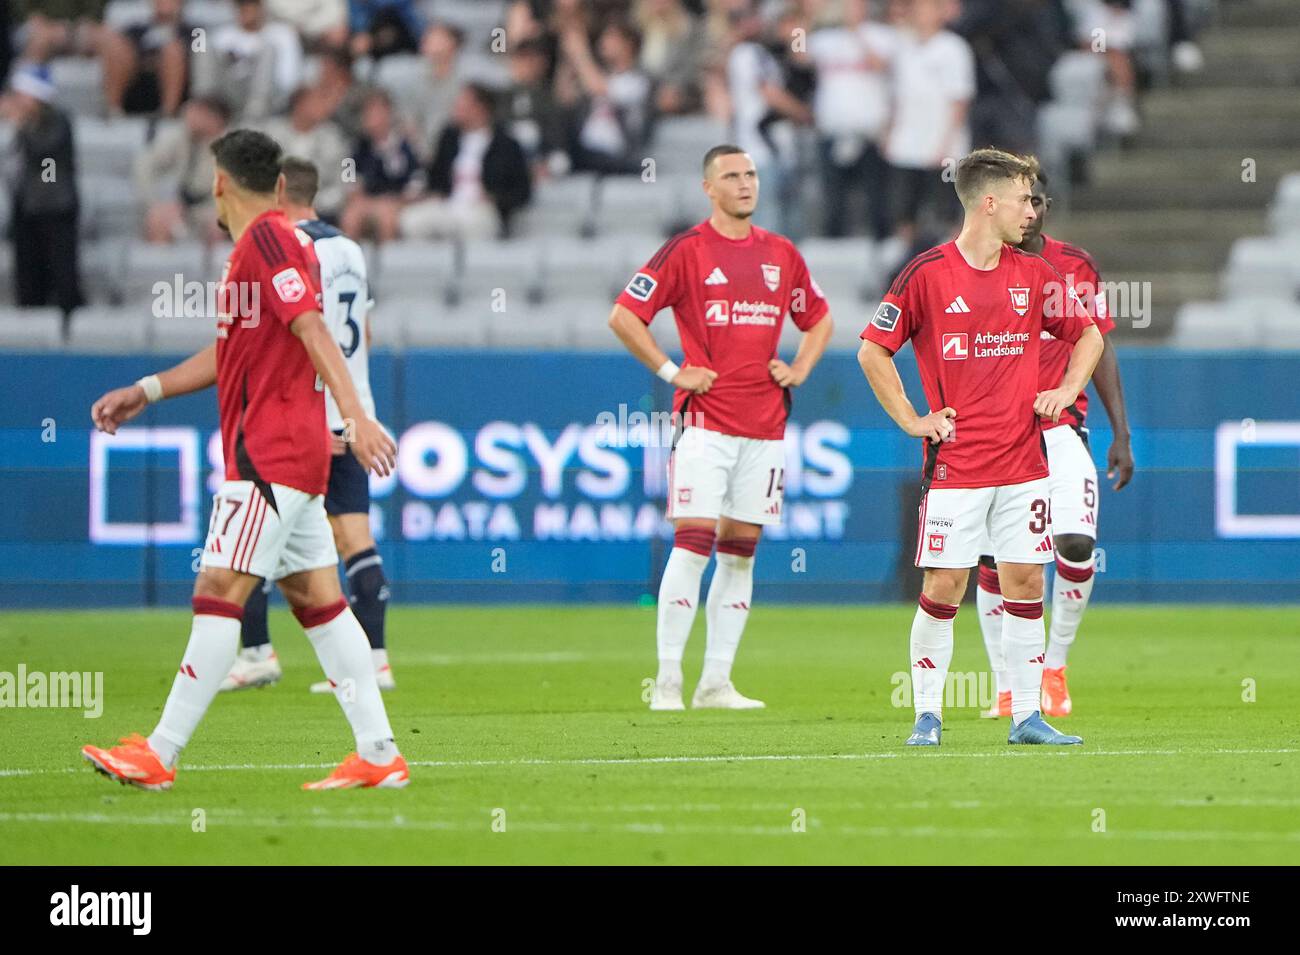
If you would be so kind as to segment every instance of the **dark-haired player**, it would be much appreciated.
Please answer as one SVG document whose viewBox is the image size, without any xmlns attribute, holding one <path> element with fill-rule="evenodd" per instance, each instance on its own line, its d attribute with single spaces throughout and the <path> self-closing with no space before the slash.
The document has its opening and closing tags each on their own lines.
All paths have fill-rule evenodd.
<svg viewBox="0 0 1300 955">
<path fill-rule="evenodd" d="M 1088 444 L 1087 391 L 1080 391 L 1077 402 L 1062 411 L 1059 421 L 1040 418 L 1049 466 L 1052 531 L 1056 570 L 1049 635 L 1044 664 L 1041 711 L 1048 716 L 1066 716 L 1073 710 L 1066 676 L 1067 654 L 1076 637 L 1093 588 L 1099 499 L 1098 477 Z M 1105 336 L 1115 327 L 1106 306 L 1098 269 L 1088 252 L 1042 233 L 1051 204 L 1044 175 L 1040 172 L 1032 193 L 1036 217 L 1018 248 L 1044 257 L 1091 306 L 1097 329 Z M 1108 336 L 1092 380 L 1111 420 L 1113 439 L 1107 454 L 1107 477 L 1114 479 L 1113 489 L 1118 491 L 1130 482 L 1134 469 L 1126 408 L 1115 350 Z M 1001 650 L 1002 599 L 996 565 L 990 556 L 984 555 L 978 573 L 977 604 L 984 640 L 997 685 L 997 703 L 981 715 L 991 718 L 1011 716 L 1011 700 Z M 1068 364 L 1070 346 L 1044 331 L 1041 348 L 1039 388 L 1047 389 L 1060 380 Z"/>
<path fill-rule="evenodd" d="M 320 270 L 321 311 L 345 358 L 347 370 L 366 414 L 374 417 L 375 407 L 369 382 L 370 298 L 365 257 L 359 245 L 334 227 L 320 220 L 312 204 L 319 184 L 319 170 L 307 159 L 287 155 L 280 160 L 284 179 L 278 206 L 311 239 Z M 369 523 L 370 498 L 367 472 L 347 450 L 344 436 L 347 423 L 328 390 L 325 395 L 326 417 L 334 442 L 325 507 L 338 552 L 344 563 L 350 605 L 369 638 L 379 689 L 392 690 L 395 685 L 385 643 L 385 620 L 389 589 Z M 244 607 L 241 636 L 243 647 L 219 689 L 227 691 L 271 684 L 281 677 L 281 667 L 270 642 L 267 614 L 270 582 L 255 587 Z M 312 692 L 329 693 L 333 688 L 328 680 L 311 684 Z"/>
<path fill-rule="evenodd" d="M 384 475 L 393 467 L 396 447 L 381 426 L 367 415 L 348 374 L 343 355 L 320 313 L 318 264 L 309 238 L 277 209 L 281 151 L 275 140 L 253 130 L 235 130 L 212 143 L 215 165 L 213 192 L 219 219 L 235 240 L 219 289 L 216 342 L 175 367 L 104 395 L 91 407 L 94 424 L 110 434 L 154 401 L 216 385 L 225 462 L 224 481 L 215 498 L 194 592 L 191 636 L 158 725 L 147 739 L 135 733 L 109 749 L 86 745 L 82 755 L 107 776 L 147 789 L 170 789 L 176 764 L 236 657 L 243 606 L 260 577 L 276 580 L 312 644 L 353 731 L 357 749 L 325 779 L 303 788 L 402 787 L 409 781 L 407 767 L 394 742 L 363 631 L 340 590 L 335 546 L 324 508 L 331 450 L 322 385 L 328 387 L 344 416 L 353 420 L 351 450 L 363 467 Z"/>
<path fill-rule="evenodd" d="M 788 239 L 751 224 L 760 191 L 753 159 L 737 146 L 723 145 L 711 148 L 703 159 L 704 190 L 713 207 L 708 219 L 668 240 L 630 281 L 613 308 L 609 323 L 631 354 L 675 388 L 674 411 L 682 416 L 682 430 L 669 459 L 668 518 L 674 522 L 675 536 L 658 595 L 658 674 L 649 707 L 654 710 L 683 710 L 681 661 L 697 609 L 702 575 L 717 542 L 717 565 L 706 600 L 707 640 L 703 672 L 692 699 L 693 708 L 755 709 L 765 705 L 738 692 L 731 681 L 732 664 L 749 614 L 755 549 L 764 526 L 781 522 L 785 455 L 783 437 L 793 389 L 804 381 L 822 355 L 833 328 L 828 306 L 797 249 Z M 686 362 L 681 369 L 659 348 L 647 326 L 662 307 L 673 310 Z M 793 362 L 787 365 L 776 353 L 786 315 L 805 333 Z"/>
<path fill-rule="evenodd" d="M 1057 732 L 1041 718 L 1039 702 L 1045 638 L 1042 616 L 1043 564 L 1051 560 L 1048 471 L 1038 422 L 1040 415 L 1055 420 L 1077 400 L 1102 352 L 1102 339 L 1083 304 L 1055 270 L 1041 258 L 1015 249 L 1036 216 L 1030 197 L 1038 161 L 984 148 L 965 156 L 957 165 L 956 188 L 966 214 L 958 238 L 919 255 L 900 272 L 863 334 L 859 362 L 881 406 L 906 433 L 924 440 L 923 477 L 915 561 L 926 571 L 910 638 L 912 682 L 916 721 L 907 745 L 940 745 L 943 692 L 953 649 L 953 623 L 970 572 L 987 540 L 991 540 L 1003 588 L 1002 643 L 1012 695 L 1010 743 L 1077 744 L 1083 740 Z M 1055 387 L 1039 390 L 1040 335 L 1044 329 L 1073 347 L 1064 376 Z M 909 401 L 893 362 L 894 353 L 911 340 L 930 412 L 919 416 Z"/>
</svg>

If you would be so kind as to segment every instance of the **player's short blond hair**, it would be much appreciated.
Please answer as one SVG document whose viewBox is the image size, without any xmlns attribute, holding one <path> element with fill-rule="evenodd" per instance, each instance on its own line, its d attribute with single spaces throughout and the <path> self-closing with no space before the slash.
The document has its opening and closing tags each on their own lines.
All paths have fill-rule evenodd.
<svg viewBox="0 0 1300 955">
<path fill-rule="evenodd" d="M 1039 175 L 1039 161 L 1032 155 L 1023 156 L 990 147 L 974 150 L 957 163 L 955 178 L 955 188 L 963 206 L 969 208 L 985 195 L 991 185 L 1007 180 L 1026 179 L 1031 185 Z"/>
</svg>

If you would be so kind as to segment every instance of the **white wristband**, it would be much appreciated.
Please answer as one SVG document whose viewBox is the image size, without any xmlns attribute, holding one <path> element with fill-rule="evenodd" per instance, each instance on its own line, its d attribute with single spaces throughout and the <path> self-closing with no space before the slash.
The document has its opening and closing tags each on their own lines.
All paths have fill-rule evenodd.
<svg viewBox="0 0 1300 955">
<path fill-rule="evenodd" d="M 147 400 L 151 404 L 161 400 L 164 396 L 160 380 L 157 375 L 150 375 L 140 379 L 135 383 L 143 389 Z"/>
<path fill-rule="evenodd" d="M 671 360 L 666 360 L 659 368 L 656 373 L 657 377 L 666 382 L 671 384 L 680 370 L 679 366 Z"/>
</svg>

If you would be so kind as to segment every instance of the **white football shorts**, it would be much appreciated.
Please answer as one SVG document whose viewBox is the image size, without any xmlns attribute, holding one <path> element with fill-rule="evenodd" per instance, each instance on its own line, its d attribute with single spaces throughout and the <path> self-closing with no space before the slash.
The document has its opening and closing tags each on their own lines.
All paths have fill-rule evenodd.
<svg viewBox="0 0 1300 955">
<path fill-rule="evenodd" d="M 785 457 L 784 441 L 739 437 L 697 427 L 687 427 L 670 455 L 668 465 L 668 504 L 666 516 L 670 519 L 687 518 L 717 519 L 723 517 L 758 525 L 781 524 Z"/>
<path fill-rule="evenodd" d="M 1096 539 L 1099 498 L 1098 473 L 1090 452 L 1077 432 L 1069 426 L 1058 426 L 1044 432 L 1050 473 L 1048 479 L 1050 487 L 1052 531 L 1054 535 L 1077 534 Z"/>
<path fill-rule="evenodd" d="M 981 555 L 991 551 L 997 561 L 1043 565 L 1054 560 L 1049 510 L 1050 490 L 1047 477 L 1018 484 L 984 488 L 928 488 L 920 503 L 915 563 L 917 567 L 967 568 L 976 566 Z"/>
<path fill-rule="evenodd" d="M 202 566 L 230 569 L 275 581 L 299 572 L 338 565 L 338 557 L 331 528 L 325 511 L 323 495 L 313 495 L 279 484 L 262 485 L 270 488 L 270 499 L 251 480 L 224 481 L 213 501 L 213 509 L 201 562 Z"/>
</svg>

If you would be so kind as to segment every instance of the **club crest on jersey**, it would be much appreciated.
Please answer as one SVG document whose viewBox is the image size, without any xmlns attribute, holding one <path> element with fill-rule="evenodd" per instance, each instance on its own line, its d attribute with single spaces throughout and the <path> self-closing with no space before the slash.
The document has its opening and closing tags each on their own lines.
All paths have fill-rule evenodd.
<svg viewBox="0 0 1300 955">
<path fill-rule="evenodd" d="M 901 314 L 901 310 L 898 306 L 888 302 L 882 302 L 878 308 L 870 324 L 887 332 L 893 331 Z"/>
<path fill-rule="evenodd" d="M 657 286 L 657 280 L 642 272 L 637 272 L 624 290 L 633 298 L 642 302 L 648 302 Z"/>
<path fill-rule="evenodd" d="M 1026 315 L 1029 308 L 1029 296 L 1030 288 L 1008 288 L 1011 307 L 1018 315 L 1022 316 Z"/>
<path fill-rule="evenodd" d="M 705 322 L 708 327 L 722 327 L 730 324 L 730 300 L 706 300 L 705 305 Z"/>
<path fill-rule="evenodd" d="M 306 286 L 296 267 L 289 267 L 275 274 L 272 278 L 272 285 L 282 302 L 291 304 L 300 300 L 306 292 Z"/>
<path fill-rule="evenodd" d="M 761 267 L 765 284 L 769 291 L 776 292 L 780 285 L 780 266 L 763 263 Z"/>
<path fill-rule="evenodd" d="M 927 534 L 928 540 L 927 547 L 928 551 L 933 554 L 941 554 L 944 550 L 946 542 L 946 534 L 940 533 L 931 533 Z"/>
<path fill-rule="evenodd" d="M 947 477 L 947 468 L 946 464 L 940 464 L 936 466 L 935 479 L 938 481 L 944 481 Z"/>
</svg>

